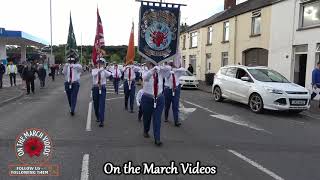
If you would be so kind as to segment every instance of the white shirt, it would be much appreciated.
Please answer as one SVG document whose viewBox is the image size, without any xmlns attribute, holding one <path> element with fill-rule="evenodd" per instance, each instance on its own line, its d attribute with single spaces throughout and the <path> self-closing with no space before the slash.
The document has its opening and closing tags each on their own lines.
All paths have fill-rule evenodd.
<svg viewBox="0 0 320 180">
<path fill-rule="evenodd" d="M 93 85 L 98 85 L 99 77 L 98 79 L 98 74 L 100 71 L 101 77 L 101 85 L 105 85 L 108 77 L 110 77 L 112 75 L 109 71 L 105 70 L 102 66 L 99 70 L 98 68 L 92 69 L 92 73 Z"/>
<path fill-rule="evenodd" d="M 112 74 L 113 78 L 118 78 L 116 79 L 121 78 L 122 74 L 122 70 L 123 69 L 119 68 L 119 65 L 118 67 L 114 67 L 109 70 L 113 73 Z"/>
<path fill-rule="evenodd" d="M 143 78 L 144 82 L 143 89 L 145 93 L 150 95 L 154 96 L 154 79 L 153 74 L 154 76 L 155 72 L 158 72 L 158 92 L 157 96 L 159 96 L 163 91 L 163 78 L 168 78 L 166 77 L 170 76 L 170 69 L 166 68 L 168 67 L 163 67 L 155 66 L 153 69 L 146 71 L 143 73 Z"/>
<path fill-rule="evenodd" d="M 67 63 L 64 65 L 63 72 L 65 78 L 65 82 L 78 82 L 80 81 L 80 77 L 82 70 L 82 66 L 79 64 L 71 64 Z M 72 71 L 72 79 L 70 76 L 70 68 Z"/>
<path fill-rule="evenodd" d="M 140 89 L 137 94 L 136 96 L 136 100 L 137 106 L 140 106 L 141 100 L 144 92 L 143 89 Z"/>
<path fill-rule="evenodd" d="M 8 68 L 9 72 L 7 73 L 17 73 L 16 70 L 16 65 L 12 64 L 13 65 L 8 65 Z"/>
<path fill-rule="evenodd" d="M 125 67 L 124 70 L 124 78 L 125 80 L 129 80 L 129 81 L 135 80 L 136 77 L 135 72 L 139 72 L 140 70 L 140 68 L 136 66 L 132 65 L 129 65 Z M 129 71 L 131 71 L 131 75 L 130 80 L 129 77 Z"/>
<path fill-rule="evenodd" d="M 178 68 L 180 69 L 173 68 L 171 72 L 170 71 L 170 76 L 166 78 L 165 79 L 165 86 L 170 88 L 171 90 L 173 87 L 173 75 L 175 76 L 176 86 L 177 87 L 178 87 L 180 83 L 179 81 L 180 77 L 182 77 L 187 70 L 184 68 Z"/>
</svg>

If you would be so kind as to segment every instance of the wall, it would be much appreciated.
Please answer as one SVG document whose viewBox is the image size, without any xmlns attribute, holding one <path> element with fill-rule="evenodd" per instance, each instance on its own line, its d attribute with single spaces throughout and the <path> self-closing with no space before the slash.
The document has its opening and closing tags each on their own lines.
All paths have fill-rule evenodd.
<svg viewBox="0 0 320 180">
<path fill-rule="evenodd" d="M 294 66 L 295 58 L 293 46 L 297 45 L 301 45 L 308 44 L 307 64 L 306 83 L 307 88 L 311 89 L 311 73 L 315 66 L 316 62 L 316 47 L 317 43 L 320 43 L 320 28 L 311 29 L 303 30 L 298 30 L 299 26 L 300 12 L 300 0 L 288 0 L 276 4 L 272 7 L 271 26 L 270 49 L 269 54 L 270 60 L 269 58 L 270 67 L 282 73 L 286 77 L 292 81 L 294 80 Z"/>
</svg>

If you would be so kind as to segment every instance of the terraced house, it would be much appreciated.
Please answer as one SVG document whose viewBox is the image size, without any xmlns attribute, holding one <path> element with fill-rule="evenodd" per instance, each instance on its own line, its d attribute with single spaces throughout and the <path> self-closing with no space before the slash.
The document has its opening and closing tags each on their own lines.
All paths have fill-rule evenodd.
<svg viewBox="0 0 320 180">
<path fill-rule="evenodd" d="M 206 73 L 214 73 L 218 71 L 220 67 L 230 64 L 243 64 L 247 65 L 251 64 L 268 65 L 268 59 L 270 35 L 271 7 L 275 4 L 281 2 L 281 0 L 249 0 L 240 4 L 236 5 L 236 0 L 225 0 L 225 10 L 185 29 L 181 34 L 180 45 L 183 59 L 186 65 L 189 63 L 193 65 L 199 79 L 204 80 Z"/>
</svg>

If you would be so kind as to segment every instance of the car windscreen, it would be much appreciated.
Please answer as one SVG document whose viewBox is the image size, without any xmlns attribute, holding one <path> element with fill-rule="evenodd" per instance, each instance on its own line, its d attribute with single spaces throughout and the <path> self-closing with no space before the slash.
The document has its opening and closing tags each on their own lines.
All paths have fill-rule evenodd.
<svg viewBox="0 0 320 180">
<path fill-rule="evenodd" d="M 183 76 L 193 76 L 193 74 L 189 71 L 185 71 L 183 74 Z"/>
<path fill-rule="evenodd" d="M 273 70 L 267 69 L 250 69 L 248 70 L 250 73 L 256 80 L 264 82 L 270 82 L 285 83 L 289 83 L 289 81 L 279 73 Z"/>
</svg>

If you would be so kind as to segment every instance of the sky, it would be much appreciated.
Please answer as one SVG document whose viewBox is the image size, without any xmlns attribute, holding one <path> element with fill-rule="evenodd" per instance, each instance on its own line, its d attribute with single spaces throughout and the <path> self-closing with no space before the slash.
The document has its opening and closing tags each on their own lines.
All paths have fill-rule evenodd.
<svg viewBox="0 0 320 180">
<path fill-rule="evenodd" d="M 71 12 L 74 29 L 78 45 L 92 45 L 94 41 L 96 26 L 96 10 L 98 6 L 103 26 L 106 45 L 128 45 L 132 22 L 133 20 L 135 24 L 135 44 L 137 44 L 137 29 L 140 3 L 130 0 L 52 0 L 53 41 L 53 45 L 66 44 L 69 24 L 69 16 Z M 50 0 L 0 0 L 1 7 L 0 14 L 0 26 L 8 30 L 16 30 L 23 31 L 50 42 Z M 190 25 L 209 17 L 214 14 L 223 10 L 223 6 L 224 0 L 163 0 L 163 2 L 167 2 L 187 4 L 187 6 L 181 8 L 181 22 L 185 22 Z M 246 0 L 237 0 L 239 3 Z"/>
</svg>

